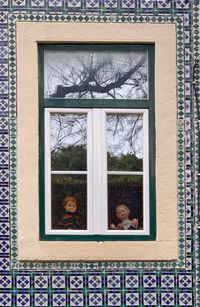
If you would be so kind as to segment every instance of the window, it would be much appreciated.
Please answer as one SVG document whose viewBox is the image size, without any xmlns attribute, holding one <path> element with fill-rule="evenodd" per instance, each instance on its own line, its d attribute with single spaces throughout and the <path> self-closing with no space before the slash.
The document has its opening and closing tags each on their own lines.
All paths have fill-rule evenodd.
<svg viewBox="0 0 200 307">
<path fill-rule="evenodd" d="M 17 42 L 17 175 L 17 198 L 18 214 L 17 218 L 18 234 L 18 261 L 120 261 L 138 261 L 173 260 L 178 258 L 177 221 L 177 180 L 176 137 L 177 133 L 176 124 L 176 32 L 175 25 L 168 24 L 108 23 L 84 23 L 47 22 L 17 22 L 16 38 Z M 40 233 L 44 235 L 43 224 L 45 220 L 41 209 L 44 204 L 44 182 L 41 171 L 44 166 L 44 154 L 42 150 L 44 143 L 42 129 L 44 129 L 44 113 L 47 108 L 83 109 L 87 108 L 114 109 L 147 110 L 149 119 L 149 161 L 150 225 L 156 225 L 156 241 L 142 240 L 143 235 L 126 236 L 122 230 L 119 236 L 115 235 L 115 239 L 106 240 L 110 235 L 102 235 L 93 240 L 96 235 L 83 235 L 76 239 L 75 235 L 45 235 L 44 241 Z M 42 72 L 38 70 L 38 44 L 44 44 L 48 43 L 55 44 L 60 43 L 69 45 L 77 41 L 80 46 L 89 42 L 93 44 L 101 42 L 103 44 L 114 43 L 118 46 L 125 44 L 129 46 L 139 44 L 153 44 L 155 48 L 155 112 L 151 97 L 153 86 L 149 79 L 149 98 L 142 101 L 125 99 L 119 103 L 118 99 L 93 99 L 83 100 L 56 98 L 45 97 L 40 90 L 40 103 L 38 103 L 38 85 L 44 90 L 42 78 L 38 84 L 38 75 L 42 76 Z M 152 204 L 156 204 L 156 219 L 151 223 L 152 219 L 151 215 L 155 208 L 151 208 Z M 155 137 L 152 137 L 154 131 L 150 125 L 155 123 Z M 151 189 L 155 184 L 156 198 Z M 38 130 L 39 115 L 42 120 Z M 154 150 L 152 138 L 155 142 L 156 152 Z M 155 160 L 150 156 L 154 153 Z M 39 219 L 39 204 L 41 210 Z M 82 236 L 88 240 L 83 241 Z M 39 138 L 41 143 L 39 149 Z M 134 237 L 134 241 L 129 240 Z"/>
<path fill-rule="evenodd" d="M 154 175 L 155 171 L 154 92 L 154 45 L 39 45 L 40 63 L 40 97 L 39 101 L 40 113 L 40 179 L 41 239 L 49 240 L 149 240 L 155 239 L 155 184 Z"/>
</svg>

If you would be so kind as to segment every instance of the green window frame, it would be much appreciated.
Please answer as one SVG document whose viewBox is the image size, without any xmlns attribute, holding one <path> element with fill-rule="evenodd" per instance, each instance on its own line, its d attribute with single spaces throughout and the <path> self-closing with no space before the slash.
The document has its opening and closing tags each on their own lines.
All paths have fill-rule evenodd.
<svg viewBox="0 0 200 307">
<path fill-rule="evenodd" d="M 156 240 L 156 204 L 155 181 L 155 111 L 154 74 L 154 45 L 126 45 L 114 44 L 110 45 L 94 44 L 43 44 L 38 45 L 39 63 L 39 191 L 40 213 L 40 240 L 53 240 L 68 241 L 73 240 L 82 241 L 80 240 L 91 241 L 111 241 L 113 240 L 128 241 Z M 45 110 L 52 109 L 54 108 L 59 109 L 66 109 L 66 111 L 70 109 L 97 109 L 136 110 L 148 110 L 149 120 L 148 128 L 149 148 L 149 226 L 149 235 L 127 235 L 122 233 L 118 235 L 108 234 L 85 234 L 80 236 L 79 234 L 46 234 L 45 227 L 46 222 L 45 207 L 45 123 Z M 148 68 L 149 94 L 147 98 L 143 99 L 88 99 L 83 98 L 79 99 L 70 98 L 46 98 L 44 94 L 45 81 L 44 78 L 44 55 L 46 50 L 63 51 L 69 51 L 73 52 L 74 50 L 83 51 L 107 51 L 111 52 L 118 51 L 146 51 L 148 54 Z"/>
</svg>

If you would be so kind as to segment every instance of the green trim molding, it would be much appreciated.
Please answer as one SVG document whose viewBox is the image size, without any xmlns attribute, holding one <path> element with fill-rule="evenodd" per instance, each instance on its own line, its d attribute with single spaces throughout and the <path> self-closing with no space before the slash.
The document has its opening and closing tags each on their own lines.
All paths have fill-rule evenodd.
<svg viewBox="0 0 200 307">
<path fill-rule="evenodd" d="M 113 45 L 91 44 L 78 44 L 80 45 L 68 44 L 63 45 L 61 44 L 42 44 L 38 46 L 39 58 L 39 130 L 39 144 L 40 151 L 39 165 L 40 205 L 40 239 L 43 240 L 93 241 L 131 241 L 154 240 L 156 239 L 156 215 L 155 172 L 155 109 L 154 96 L 155 92 L 154 85 L 154 45 L 128 45 L 117 44 Z M 50 106 L 56 108 L 72 108 L 76 107 L 83 108 L 86 106 L 89 108 L 118 108 L 125 109 L 129 107 L 131 109 L 141 108 L 149 110 L 149 190 L 149 194 L 150 216 L 149 214 L 150 231 L 149 235 L 84 235 L 59 235 L 51 234 L 49 235 L 45 233 L 45 180 L 45 166 L 44 141 L 45 137 L 44 132 L 44 116 L 45 108 L 49 108 Z M 115 51 L 144 51 L 148 52 L 148 66 L 149 98 L 139 100 L 131 99 L 82 99 L 44 98 L 44 55 L 46 50 L 73 51 L 106 51 L 110 52 Z"/>
</svg>

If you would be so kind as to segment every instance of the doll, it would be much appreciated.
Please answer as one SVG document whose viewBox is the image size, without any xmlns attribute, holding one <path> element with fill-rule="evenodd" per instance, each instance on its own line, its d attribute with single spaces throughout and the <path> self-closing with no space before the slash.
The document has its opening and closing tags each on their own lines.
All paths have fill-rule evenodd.
<svg viewBox="0 0 200 307">
<path fill-rule="evenodd" d="M 130 211 L 130 209 L 124 204 L 119 204 L 116 208 L 116 216 L 121 222 L 116 226 L 112 223 L 110 224 L 110 228 L 113 230 L 134 230 L 138 229 L 138 219 L 135 218 L 132 220 L 129 219 Z"/>
<path fill-rule="evenodd" d="M 76 230 L 77 229 L 81 229 L 80 216 L 76 213 L 77 209 L 77 200 L 75 197 L 71 197 L 65 197 L 62 204 L 65 211 L 66 211 L 64 215 L 62 217 L 58 224 L 60 226 L 64 229 L 72 229 Z"/>
</svg>

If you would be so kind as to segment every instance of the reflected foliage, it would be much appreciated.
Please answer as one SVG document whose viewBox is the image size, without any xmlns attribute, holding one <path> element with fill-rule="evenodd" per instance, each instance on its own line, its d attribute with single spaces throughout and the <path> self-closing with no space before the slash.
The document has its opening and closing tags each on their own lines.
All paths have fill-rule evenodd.
<svg viewBox="0 0 200 307">
<path fill-rule="evenodd" d="M 120 156 L 113 156 L 108 153 L 107 160 L 108 158 L 108 170 L 127 171 L 142 171 L 143 167 L 143 160 L 138 158 L 133 154 L 129 154 Z"/>
<path fill-rule="evenodd" d="M 76 146 L 68 146 L 67 148 L 63 148 L 57 151 L 52 152 L 51 157 L 52 170 L 75 170 L 84 171 L 87 169 L 86 164 L 86 157 L 87 153 L 85 147 L 85 146 L 78 145 Z M 121 171 L 142 171 L 142 163 L 143 163 L 142 159 L 137 158 L 134 154 L 130 154 L 119 156 L 113 156 L 108 153 L 108 168 L 109 170 L 113 169 Z"/>
<path fill-rule="evenodd" d="M 75 146 L 71 145 L 66 148 L 62 148 L 57 151 L 52 152 L 51 155 L 51 164 L 52 170 L 74 170 L 85 171 L 87 168 L 87 153 L 85 147 L 80 145 Z"/>
<path fill-rule="evenodd" d="M 140 158 L 142 158 L 143 152 L 143 116 L 140 114 L 111 114 L 107 116 L 107 143 L 108 151 L 111 155 L 116 157 L 128 155 L 130 156 L 131 154 L 135 155 Z"/>
</svg>

